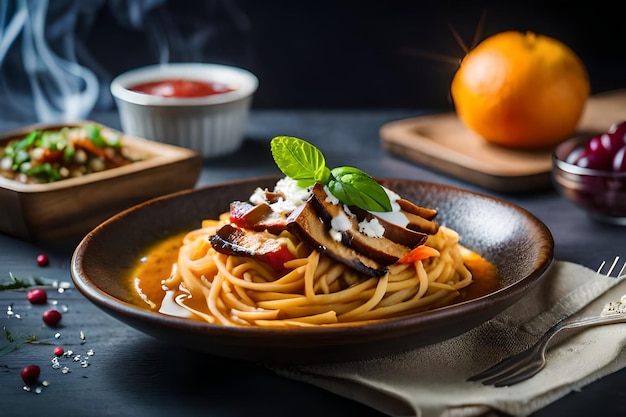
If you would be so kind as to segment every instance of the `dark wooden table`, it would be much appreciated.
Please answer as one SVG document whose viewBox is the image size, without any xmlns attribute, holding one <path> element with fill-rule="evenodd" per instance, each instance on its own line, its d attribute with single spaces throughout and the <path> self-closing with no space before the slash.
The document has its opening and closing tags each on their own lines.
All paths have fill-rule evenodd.
<svg viewBox="0 0 626 417">
<path fill-rule="evenodd" d="M 0 416 L 119 416 L 152 417 L 173 415 L 190 416 L 298 415 L 381 416 L 380 412 L 313 386 L 279 377 L 261 365 L 213 357 L 164 344 L 125 325 L 106 315 L 71 287 L 61 293 L 49 289 L 48 304 L 55 303 L 64 313 L 60 328 L 50 329 L 42 323 L 41 314 L 48 307 L 32 305 L 26 301 L 24 292 L 0 291 L 0 322 L 4 333 L 0 339 L 0 348 L 7 345 L 7 332 L 17 341 L 8 347 L 18 347 L 10 352 L 0 352 Z M 298 136 L 317 145 L 325 154 L 329 166 L 348 165 L 358 166 L 372 175 L 417 179 L 453 185 L 505 198 L 531 211 L 548 226 L 554 235 L 556 258 L 574 262 L 596 269 L 602 260 L 626 255 L 626 228 L 596 223 L 550 188 L 530 193 L 507 195 L 494 193 L 427 169 L 388 154 L 381 148 L 378 130 L 385 122 L 414 116 L 419 113 L 411 110 L 357 111 L 294 111 L 265 110 L 252 112 L 245 144 L 237 154 L 206 162 L 197 186 L 252 176 L 278 173 L 270 156 L 268 142 L 275 135 Z M 0 275 L 5 282 L 10 273 L 17 277 L 37 276 L 72 284 L 68 264 L 77 241 L 38 245 L 0 234 Z M 561 416 L 626 415 L 626 370 L 622 370 L 569 395 L 536 413 L 534 417 Z M 20 370 L 31 363 L 39 365 L 42 371 L 40 380 L 50 382 L 39 393 L 23 391 Z M 70 357 L 61 357 L 59 370 L 53 367 L 53 348 L 58 345 L 74 352 Z M 116 112 L 93 115 L 93 119 L 115 127 L 120 127 Z M 51 258 L 47 267 L 37 266 L 36 258 L 42 252 Z M 32 334 L 40 343 L 23 343 Z"/>
</svg>

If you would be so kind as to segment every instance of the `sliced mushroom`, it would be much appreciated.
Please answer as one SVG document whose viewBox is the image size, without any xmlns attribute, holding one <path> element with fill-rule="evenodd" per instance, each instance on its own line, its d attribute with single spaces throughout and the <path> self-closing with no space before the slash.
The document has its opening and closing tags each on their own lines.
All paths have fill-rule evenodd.
<svg viewBox="0 0 626 417">
<path fill-rule="evenodd" d="M 428 234 L 435 234 L 440 226 L 432 219 L 438 214 L 436 210 L 420 207 L 407 200 L 399 199 L 402 212 L 408 218 L 409 224 L 405 227 L 390 222 L 368 211 L 355 207 L 346 208 L 341 204 L 335 204 L 329 200 L 322 184 L 315 184 L 309 200 L 291 213 L 287 219 L 272 210 L 268 203 L 254 204 L 238 201 L 231 203 L 231 222 L 242 229 L 230 225 L 222 227 L 210 240 L 214 248 L 222 253 L 256 257 L 276 263 L 274 258 L 281 258 L 276 254 L 278 242 L 259 233 L 266 231 L 273 234 L 277 234 L 286 229 L 315 249 L 359 272 L 369 276 L 381 276 L 387 273 L 387 266 L 394 263 L 413 249 L 426 241 Z M 384 230 L 383 235 L 379 237 L 369 236 L 359 230 L 359 222 L 378 220 Z M 342 216 L 349 222 L 350 227 L 340 231 L 341 241 L 335 240 L 330 234 L 332 220 Z M 249 233 L 244 228 L 258 233 Z"/>
<path fill-rule="evenodd" d="M 422 231 L 414 230 L 402 226 L 388 221 L 366 210 L 352 206 L 348 209 L 354 213 L 359 221 L 366 220 L 370 221 L 374 218 L 377 218 L 379 222 L 384 228 L 384 237 L 394 242 L 401 244 L 410 248 L 414 248 L 424 243 L 427 239 L 428 235 Z"/>
<path fill-rule="evenodd" d="M 230 204 L 230 218 L 232 222 L 240 227 L 252 230 L 261 231 L 266 230 L 274 234 L 278 234 L 285 229 L 286 223 L 286 218 L 278 213 L 274 212 L 268 203 L 261 203 L 254 205 L 247 202 L 235 201 Z"/>
<path fill-rule="evenodd" d="M 380 263 L 333 239 L 329 233 L 329 225 L 323 221 L 318 214 L 313 204 L 309 200 L 291 213 L 287 220 L 287 229 L 301 240 L 307 243 L 313 248 L 359 272 L 369 276 L 381 276 L 387 273 L 387 267 Z"/>
<path fill-rule="evenodd" d="M 427 220 L 433 220 L 437 216 L 438 212 L 436 209 L 422 207 L 406 199 L 401 198 L 397 200 L 397 202 L 401 209 L 405 212 L 411 213 L 422 217 Z"/>
<path fill-rule="evenodd" d="M 228 224 L 221 227 L 214 235 L 210 236 L 209 240 L 213 248 L 219 252 L 228 255 L 254 257 L 269 264 L 276 270 L 281 270 L 285 261 L 295 258 L 291 254 L 286 246 L 275 236 L 268 233 L 262 232 L 248 231 Z"/>
<path fill-rule="evenodd" d="M 229 255 L 234 255 L 251 256 L 263 254 L 275 249 L 278 244 L 267 244 L 267 239 L 261 239 L 258 233 L 249 234 L 243 229 L 227 224 L 218 229 L 216 233 L 209 238 L 210 242 L 213 248 L 219 252 Z"/>
<path fill-rule="evenodd" d="M 439 229 L 439 224 L 435 221 L 426 219 L 418 215 L 408 212 L 402 211 L 408 217 L 409 223 L 407 226 L 408 229 L 433 235 L 437 233 Z"/>
<path fill-rule="evenodd" d="M 383 235 L 383 237 L 372 237 L 360 232 L 357 218 L 352 215 L 345 212 L 342 204 L 334 204 L 328 200 L 326 192 L 320 184 L 316 184 L 312 190 L 312 197 L 310 200 L 314 205 L 318 215 L 322 218 L 325 223 L 330 224 L 333 218 L 343 216 L 350 222 L 351 226 L 349 229 L 341 231 L 342 241 L 343 244 L 372 259 L 384 265 L 389 265 L 395 263 L 398 259 L 406 254 L 417 245 L 411 240 L 412 246 L 408 246 L 389 239 Z M 426 239 L 426 235 L 422 234 L 418 242 L 423 243 Z M 375 218 L 378 220 L 377 216 L 371 215 L 366 220 L 371 221 Z M 417 235 L 417 232 L 406 230 L 408 235 Z"/>
<path fill-rule="evenodd" d="M 413 248 L 425 243 L 428 237 L 428 234 L 420 230 L 414 230 L 407 227 L 404 227 L 386 220 L 369 212 L 365 211 L 364 216 L 365 219 L 369 219 L 375 217 L 384 228 L 385 229 L 384 236 L 389 239 L 400 244 Z M 354 207 L 349 210 L 355 211 Z"/>
<path fill-rule="evenodd" d="M 422 207 L 406 199 L 401 198 L 397 200 L 402 212 L 407 216 L 409 223 L 406 228 L 419 232 L 423 232 L 431 235 L 436 234 L 439 228 L 439 224 L 434 219 L 438 213 L 436 209 Z"/>
</svg>

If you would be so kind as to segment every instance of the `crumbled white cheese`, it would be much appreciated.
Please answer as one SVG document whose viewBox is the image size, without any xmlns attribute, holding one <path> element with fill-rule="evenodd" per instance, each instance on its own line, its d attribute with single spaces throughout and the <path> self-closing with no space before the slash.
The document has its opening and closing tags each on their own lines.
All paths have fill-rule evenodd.
<svg viewBox="0 0 626 417">
<path fill-rule="evenodd" d="M 383 226 L 380 223 L 377 218 L 372 218 L 370 221 L 366 220 L 361 221 L 358 225 L 359 227 L 359 231 L 364 234 L 371 237 L 379 238 L 383 237 L 385 230 Z"/>
<path fill-rule="evenodd" d="M 347 215 L 342 210 L 338 215 L 333 217 L 331 220 L 331 228 L 337 231 L 342 232 L 348 230 L 352 228 L 352 223 Z"/>
<path fill-rule="evenodd" d="M 274 188 L 274 192 L 282 192 L 286 199 L 280 198 L 277 202 L 270 204 L 273 211 L 279 213 L 289 213 L 299 206 L 305 203 L 311 194 L 311 190 L 308 188 L 303 188 L 298 185 L 297 181 L 289 177 L 284 177 L 277 181 Z M 265 190 L 258 187 L 250 197 L 249 201 L 254 204 L 258 204 L 263 202 L 267 202 L 265 198 Z"/>
<path fill-rule="evenodd" d="M 333 195 L 326 185 L 323 188 L 327 196 L 325 201 L 335 205 L 336 205 L 340 203 L 339 199 Z"/>
<path fill-rule="evenodd" d="M 409 223 L 408 218 L 403 214 L 397 201 L 401 197 L 396 193 L 384 187 L 383 188 L 391 200 L 393 212 L 370 212 L 382 218 L 387 221 L 405 226 Z M 334 240 L 341 241 L 341 232 L 351 228 L 352 224 L 349 217 L 355 218 L 356 217 L 350 210 L 348 206 L 344 205 L 342 212 L 331 220 L 331 229 L 329 233 Z M 370 237 L 383 238 L 385 230 L 384 227 L 376 217 L 369 220 L 364 220 L 357 224 L 360 232 Z M 332 204 L 340 204 L 340 202 L 325 185 L 324 190 L 327 196 L 326 201 Z"/>
<path fill-rule="evenodd" d="M 257 187 L 251 196 L 250 195 L 249 201 L 254 204 L 259 204 L 265 202 L 265 190 L 259 187 Z"/>
<path fill-rule="evenodd" d="M 270 204 L 271 210 L 277 213 L 289 213 L 293 211 L 298 206 L 294 204 L 294 202 L 289 200 L 285 200 L 281 198 L 278 199 L 278 200 Z"/>
<path fill-rule="evenodd" d="M 279 192 L 283 192 L 289 201 L 293 202 L 296 207 L 304 203 L 311 196 L 311 192 L 310 188 L 303 188 L 299 186 L 297 181 L 289 177 L 285 177 L 276 182 L 274 191 Z"/>
<path fill-rule="evenodd" d="M 335 241 L 340 242 L 342 239 L 342 233 L 336 230 L 332 229 L 330 229 L 329 232 L 330 237 Z"/>
<path fill-rule="evenodd" d="M 288 213 L 294 210 L 299 206 L 305 203 L 311 195 L 311 188 L 303 188 L 298 185 L 297 181 L 289 177 L 284 177 L 277 181 L 273 191 L 282 193 L 286 198 L 279 198 L 277 202 L 270 204 L 273 211 L 279 213 Z M 389 197 L 392 208 L 392 212 L 379 212 L 369 211 L 373 214 L 389 222 L 405 227 L 410 223 L 407 216 L 402 213 L 397 200 L 402 198 L 395 192 L 384 187 L 383 188 Z M 352 224 L 349 217 L 356 217 L 345 204 L 342 212 L 331 220 L 331 228 L 328 232 L 335 241 L 341 241 L 341 236 L 343 232 L 351 228 Z M 385 231 L 383 225 L 375 218 L 369 221 L 365 220 L 358 224 L 359 231 L 371 237 L 383 237 Z M 265 190 L 258 187 L 250 197 L 249 201 L 254 204 L 268 202 L 265 198 Z M 340 204 L 340 201 L 330 191 L 327 186 L 323 186 L 327 196 L 325 201 L 333 204 Z"/>
</svg>

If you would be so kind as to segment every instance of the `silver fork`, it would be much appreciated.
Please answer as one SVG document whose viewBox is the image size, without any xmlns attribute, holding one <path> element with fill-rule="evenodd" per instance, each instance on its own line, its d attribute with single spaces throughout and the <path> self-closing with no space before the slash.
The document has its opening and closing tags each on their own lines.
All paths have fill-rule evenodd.
<svg viewBox="0 0 626 417">
<path fill-rule="evenodd" d="M 496 387 L 510 386 L 531 378 L 542 370 L 546 364 L 545 352 L 549 343 L 556 334 L 566 329 L 582 328 L 610 324 L 626 322 L 626 294 L 620 301 L 608 303 L 599 316 L 594 316 L 573 321 L 569 321 L 565 318 L 557 323 L 551 328 L 533 345 L 520 353 L 510 356 L 488 369 L 469 378 L 468 381 L 481 381 L 485 385 L 492 385 Z M 610 277 L 618 263 L 620 257 L 616 257 L 605 276 Z M 626 268 L 626 261 L 616 276 L 621 276 Z M 607 262 L 603 261 L 597 271 L 598 276 Z"/>
</svg>

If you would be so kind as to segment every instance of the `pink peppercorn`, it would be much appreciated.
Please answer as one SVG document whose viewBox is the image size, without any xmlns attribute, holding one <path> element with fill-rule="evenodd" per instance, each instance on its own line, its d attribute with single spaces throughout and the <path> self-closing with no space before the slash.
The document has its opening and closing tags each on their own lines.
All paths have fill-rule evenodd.
<svg viewBox="0 0 626 417">
<path fill-rule="evenodd" d="M 62 317 L 61 313 L 57 310 L 53 309 L 48 309 L 50 310 L 47 310 L 43 313 L 42 318 L 45 324 L 49 326 L 54 326 L 60 321 Z"/>
<path fill-rule="evenodd" d="M 32 289 L 27 292 L 26 297 L 29 302 L 33 304 L 42 304 L 46 303 L 47 299 L 47 294 L 45 290 L 41 289 Z"/>
<path fill-rule="evenodd" d="M 58 357 L 63 355 L 64 354 L 64 350 L 63 348 L 59 346 L 60 347 L 55 347 L 53 351 L 53 354 Z"/>
<path fill-rule="evenodd" d="M 39 267 L 47 266 L 49 264 L 49 260 L 48 256 L 44 254 L 39 254 L 41 255 L 38 255 L 36 260 Z"/>
<path fill-rule="evenodd" d="M 40 374 L 40 367 L 36 365 L 29 365 L 22 369 L 21 374 L 20 372 L 21 377 L 25 384 L 30 385 L 36 381 Z"/>
</svg>

